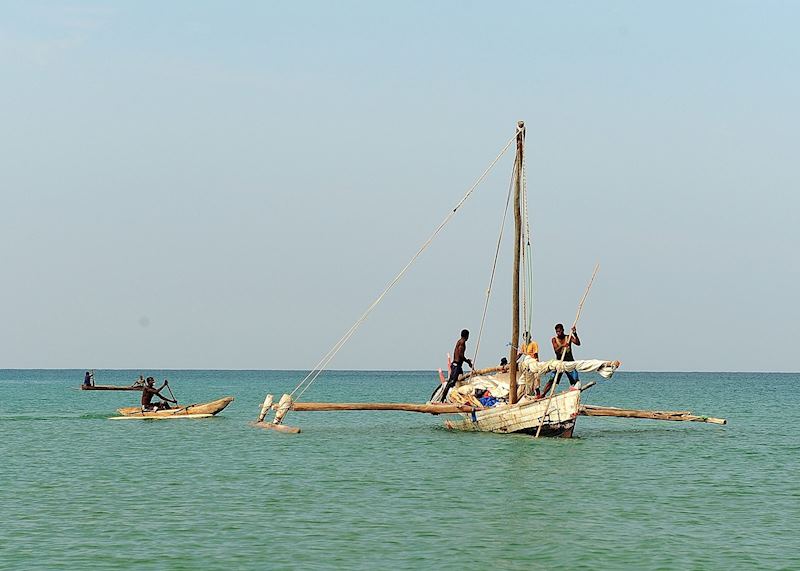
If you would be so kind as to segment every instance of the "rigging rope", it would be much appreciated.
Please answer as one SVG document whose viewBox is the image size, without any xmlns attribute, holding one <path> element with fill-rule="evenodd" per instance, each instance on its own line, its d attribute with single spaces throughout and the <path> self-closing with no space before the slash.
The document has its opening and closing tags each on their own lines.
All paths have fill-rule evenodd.
<svg viewBox="0 0 800 571">
<path fill-rule="evenodd" d="M 496 272 L 496 267 L 498 259 L 502 240 L 514 184 L 516 168 L 512 172 L 512 176 L 510 181 L 506 204 L 502 219 L 494 260 L 492 266 L 489 283 L 486 293 L 486 298 L 483 310 L 473 361 L 472 371 L 477 370 L 476 362 L 478 357 L 480 346 L 493 284 L 493 282 Z"/>
<path fill-rule="evenodd" d="M 526 238 L 526 233 L 523 227 L 520 237 L 520 252 L 522 271 L 520 277 L 521 282 L 519 287 L 522 291 L 522 318 L 523 332 L 529 332 L 527 314 L 528 297 L 527 294 L 527 253 L 525 248 Z M 526 218 L 527 203 L 527 199 L 523 184 L 521 181 L 522 190 L 520 198 L 521 214 L 523 218 Z M 523 164 L 521 168 L 522 174 L 522 179 L 524 182 L 524 153 L 523 156 Z"/>
<path fill-rule="evenodd" d="M 411 259 L 356 321 L 323 357 L 301 382 L 297 385 L 290 395 L 294 396 L 296 392 L 300 391 L 295 399 L 299 399 L 303 394 L 319 376 L 338 352 L 351 337 L 374 309 L 403 276 L 416 260 L 428 247 L 435 238 L 484 179 L 516 139 L 517 133 L 515 132 L 514 136 L 508 141 L 499 153 L 468 190 L 465 194 L 439 225 Z"/>
<path fill-rule="evenodd" d="M 532 253 L 527 192 L 527 169 L 526 162 L 527 154 L 523 155 L 522 172 L 522 193 L 524 201 L 524 208 L 523 212 L 525 223 L 525 232 L 523 242 L 523 247 L 525 264 L 524 268 L 525 274 L 525 292 L 524 297 L 527 307 L 527 312 L 525 315 L 526 330 L 532 335 L 533 283 L 533 260 Z"/>
<path fill-rule="evenodd" d="M 522 295 L 522 308 L 523 330 L 525 332 L 530 332 L 528 320 L 528 281 L 527 277 L 528 259 L 527 253 L 525 247 L 525 236 L 522 234 L 520 248 L 521 262 L 523 270 L 520 274 Z M 523 216 L 524 214 L 524 202 L 523 204 Z"/>
</svg>

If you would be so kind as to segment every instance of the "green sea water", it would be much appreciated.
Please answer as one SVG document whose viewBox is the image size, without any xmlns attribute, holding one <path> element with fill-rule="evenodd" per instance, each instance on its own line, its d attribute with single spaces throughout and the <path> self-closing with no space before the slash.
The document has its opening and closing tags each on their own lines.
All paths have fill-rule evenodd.
<svg viewBox="0 0 800 571">
<path fill-rule="evenodd" d="M 438 417 L 398 412 L 289 413 L 286 423 L 303 428 L 298 436 L 250 428 L 267 391 L 279 395 L 299 382 L 302 373 L 270 371 L 97 371 L 98 384 L 126 384 L 141 373 L 168 378 L 181 402 L 202 402 L 229 395 L 237 398 L 219 417 L 202 420 L 150 421 L 108 421 L 117 407 L 136 404 L 139 393 L 79 392 L 83 370 L 0 370 L 0 569 L 549 569 L 553 568 L 648 569 L 800 569 L 800 443 L 796 423 L 800 374 L 621 373 L 584 393 L 584 402 L 628 407 L 678 409 L 727 418 L 728 426 L 580 417 L 572 440 L 447 432 Z M 321 377 L 303 400 L 424 401 L 437 379 L 429 372 L 330 372 Z"/>
</svg>

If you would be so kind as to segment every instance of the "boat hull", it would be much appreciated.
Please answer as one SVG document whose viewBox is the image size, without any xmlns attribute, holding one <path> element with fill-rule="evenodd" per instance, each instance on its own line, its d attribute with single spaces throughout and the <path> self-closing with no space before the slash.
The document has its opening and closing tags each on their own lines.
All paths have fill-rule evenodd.
<svg viewBox="0 0 800 571">
<path fill-rule="evenodd" d="M 148 418 L 181 417 L 196 418 L 200 415 L 216 415 L 229 405 L 235 399 L 232 397 L 225 397 L 212 402 L 195 404 L 177 408 L 164 410 L 154 411 L 142 412 L 141 407 L 126 407 L 118 409 L 119 414 L 126 417 Z"/>
<path fill-rule="evenodd" d="M 184 414 L 186 415 L 164 416 L 146 416 L 138 415 L 124 416 L 110 417 L 109 420 L 158 420 L 181 419 L 196 419 L 213 417 L 215 415 L 209 414 Z"/>
<path fill-rule="evenodd" d="M 138 385 L 122 386 L 106 385 L 81 385 L 81 390 L 100 391 L 142 391 L 144 386 Z"/>
<path fill-rule="evenodd" d="M 463 413 L 445 421 L 445 427 L 454 430 L 505 433 L 514 433 L 534 435 L 542 424 L 540 436 L 568 438 L 572 437 L 579 411 L 581 390 L 568 390 L 554 396 L 548 406 L 548 399 L 534 400 L 527 398 L 513 405 L 504 404 L 471 413 Z"/>
</svg>

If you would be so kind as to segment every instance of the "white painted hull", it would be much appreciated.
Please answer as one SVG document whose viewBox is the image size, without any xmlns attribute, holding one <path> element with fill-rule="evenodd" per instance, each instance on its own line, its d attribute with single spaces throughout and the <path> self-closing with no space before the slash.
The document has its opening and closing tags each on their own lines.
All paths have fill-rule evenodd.
<svg viewBox="0 0 800 571">
<path fill-rule="evenodd" d="M 581 390 L 569 390 L 553 396 L 548 407 L 546 398 L 536 401 L 526 398 L 514 405 L 505 404 L 472 413 L 464 413 L 445 421 L 445 427 L 453 430 L 535 434 L 545 415 L 545 419 L 540 436 L 571 437 L 579 411 Z"/>
</svg>

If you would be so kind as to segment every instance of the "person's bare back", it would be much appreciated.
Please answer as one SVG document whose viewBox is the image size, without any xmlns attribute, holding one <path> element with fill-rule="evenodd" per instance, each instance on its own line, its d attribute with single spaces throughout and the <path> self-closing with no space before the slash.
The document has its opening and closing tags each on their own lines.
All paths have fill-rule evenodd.
<svg viewBox="0 0 800 571">
<path fill-rule="evenodd" d="M 457 342 L 454 349 L 453 362 L 461 366 L 465 360 L 466 346 L 466 341 L 462 336 Z"/>
<path fill-rule="evenodd" d="M 461 333 L 461 337 L 456 343 L 453 354 L 453 359 L 451 363 L 449 377 L 442 391 L 441 398 L 441 402 L 445 402 L 446 397 L 450 389 L 457 383 L 459 378 L 463 373 L 463 363 L 466 362 L 473 369 L 473 361 L 465 357 L 466 349 L 466 342 L 469 337 L 469 331 L 465 329 Z"/>
</svg>

